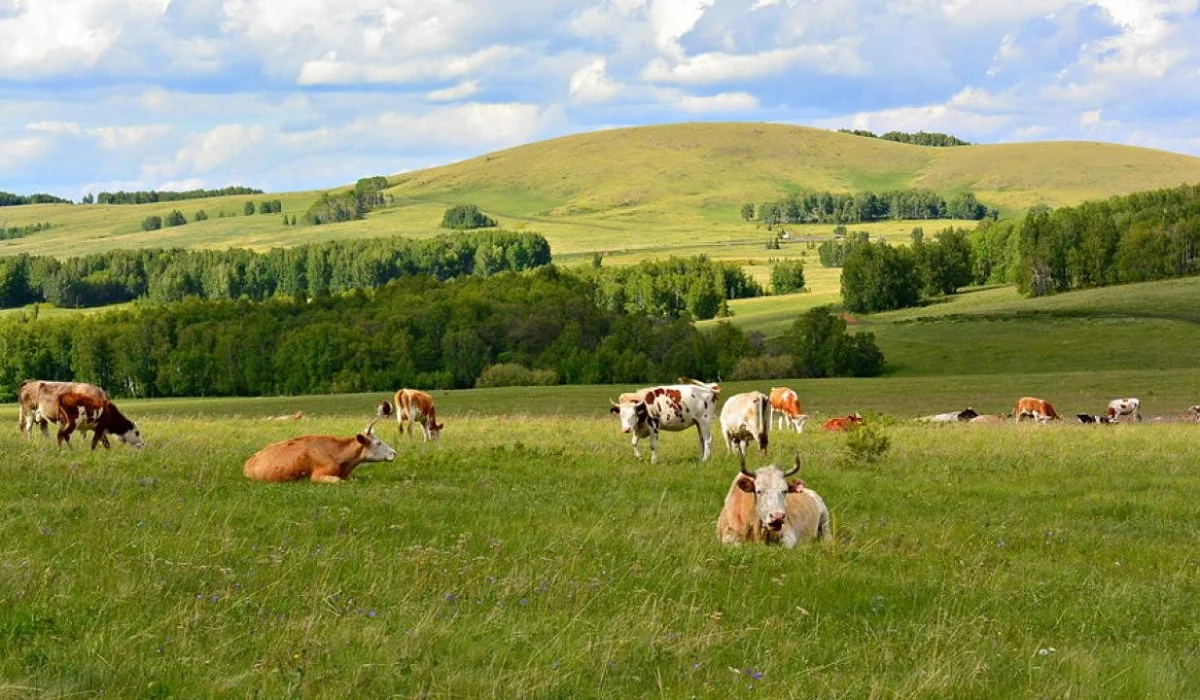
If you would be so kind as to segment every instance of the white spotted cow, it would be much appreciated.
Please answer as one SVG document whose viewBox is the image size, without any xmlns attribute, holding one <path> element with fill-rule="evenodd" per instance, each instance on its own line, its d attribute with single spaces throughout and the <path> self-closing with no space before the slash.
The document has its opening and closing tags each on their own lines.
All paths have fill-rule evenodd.
<svg viewBox="0 0 1200 700">
<path fill-rule="evenodd" d="M 1136 398 L 1123 398 L 1113 400 L 1109 402 L 1107 412 L 1108 418 L 1113 422 L 1117 422 L 1121 416 L 1130 415 L 1134 416 L 1137 421 L 1141 421 L 1142 417 L 1140 411 L 1140 400 Z"/>
<path fill-rule="evenodd" d="M 768 396 L 758 391 L 733 395 L 723 405 L 720 416 L 722 434 L 728 450 L 739 453 L 744 460 L 747 446 L 756 441 L 761 452 L 765 455 L 768 447 L 768 436 L 770 425 L 770 405 Z"/>
<path fill-rule="evenodd" d="M 619 417 L 622 432 L 633 435 L 631 440 L 635 456 L 640 459 L 641 454 L 638 448 L 639 439 L 649 437 L 651 445 L 651 463 L 657 463 L 658 431 L 663 430 L 676 432 L 695 426 L 699 434 L 702 462 L 710 459 L 712 443 L 711 425 L 719 392 L 719 385 L 695 383 L 661 386 L 622 394 L 619 402 L 612 402 L 611 413 Z"/>
</svg>

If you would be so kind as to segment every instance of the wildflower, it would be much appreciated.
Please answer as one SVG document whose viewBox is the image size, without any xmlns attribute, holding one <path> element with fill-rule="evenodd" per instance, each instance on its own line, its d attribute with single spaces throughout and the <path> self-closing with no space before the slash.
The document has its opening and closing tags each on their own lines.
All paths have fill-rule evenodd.
<svg viewBox="0 0 1200 700">
<path fill-rule="evenodd" d="M 519 605 L 523 607 L 528 605 L 529 601 L 527 598 L 523 598 L 519 601 Z"/>
<path fill-rule="evenodd" d="M 371 610 L 367 612 L 367 617 L 371 618 L 375 618 L 377 616 L 377 612 L 375 610 Z"/>
</svg>

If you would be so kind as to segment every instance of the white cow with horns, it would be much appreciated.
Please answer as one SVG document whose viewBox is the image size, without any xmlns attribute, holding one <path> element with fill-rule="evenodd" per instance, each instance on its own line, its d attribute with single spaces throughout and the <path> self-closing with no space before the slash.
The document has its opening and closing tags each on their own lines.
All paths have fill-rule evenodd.
<svg viewBox="0 0 1200 700">
<path fill-rule="evenodd" d="M 632 435 L 632 443 L 635 456 L 640 459 L 641 455 L 637 445 L 640 439 L 649 437 L 651 444 L 651 462 L 656 464 L 659 430 L 680 431 L 695 426 L 699 434 L 702 462 L 710 458 L 712 449 L 711 425 L 720 388 L 719 384 L 710 384 L 688 379 L 689 383 L 654 387 L 623 394 L 612 405 L 610 413 L 619 416 L 622 432 Z"/>
<path fill-rule="evenodd" d="M 819 494 L 807 488 L 801 480 L 787 480 L 800 470 L 800 458 L 797 453 L 792 470 L 784 472 L 773 464 L 748 472 L 743 457 L 739 474 L 733 479 L 717 522 L 717 535 L 720 542 L 727 544 L 738 544 L 748 541 L 758 541 L 793 548 L 799 541 L 812 540 L 826 541 L 832 538 L 830 513 Z"/>
</svg>

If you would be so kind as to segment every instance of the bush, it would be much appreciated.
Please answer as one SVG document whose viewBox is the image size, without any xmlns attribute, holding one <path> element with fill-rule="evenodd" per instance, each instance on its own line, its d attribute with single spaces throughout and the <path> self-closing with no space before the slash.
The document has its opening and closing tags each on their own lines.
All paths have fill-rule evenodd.
<svg viewBox="0 0 1200 700">
<path fill-rule="evenodd" d="M 440 227 L 461 230 L 498 226 L 496 220 L 485 215 L 474 205 L 455 205 L 445 210 Z"/>
<path fill-rule="evenodd" d="M 198 210 L 194 215 L 194 221 L 198 222 L 206 220 L 209 218 L 207 214 L 204 210 Z"/>
<path fill-rule="evenodd" d="M 796 376 L 796 364 L 793 357 L 778 355 L 768 355 L 759 357 L 743 357 L 736 362 L 735 367 L 729 378 L 736 381 L 749 380 L 764 380 L 788 378 Z"/>
<path fill-rule="evenodd" d="M 255 204 L 251 201 L 247 201 L 244 205 L 243 210 L 245 215 L 249 216 L 255 214 L 256 210 Z"/>
<path fill-rule="evenodd" d="M 857 313 L 868 313 L 910 307 L 918 304 L 924 284 L 915 254 L 907 249 L 894 248 L 884 243 L 854 244 L 847 256 L 841 277 L 843 302 L 850 311 Z"/>
<path fill-rule="evenodd" d="M 522 365 L 515 363 L 504 363 L 488 366 L 480 375 L 475 384 L 477 388 L 523 386 L 550 386 L 559 384 L 559 375 L 553 370 L 531 370 Z"/>
<path fill-rule="evenodd" d="M 876 376 L 883 372 L 884 358 L 871 333 L 848 334 L 845 320 L 833 314 L 829 307 L 816 307 L 796 321 L 784 340 L 785 347 L 789 348 L 793 355 L 798 375 L 803 377 L 864 376 Z"/>
<path fill-rule="evenodd" d="M 843 449 L 843 459 L 848 463 L 863 462 L 872 463 L 878 461 L 890 448 L 890 440 L 878 426 L 868 423 L 864 423 L 848 430 L 845 434 Z"/>
<path fill-rule="evenodd" d="M 805 286 L 804 263 L 800 260 L 778 260 L 773 263 L 771 270 L 771 285 L 773 294 L 785 294 L 803 291 Z"/>
<path fill-rule="evenodd" d="M 141 227 L 143 231 L 149 231 L 161 229 L 163 224 L 161 216 L 151 215 L 142 220 Z"/>
<path fill-rule="evenodd" d="M 174 210 L 165 218 L 165 226 L 170 227 L 179 226 L 187 224 L 187 218 L 178 210 Z"/>
</svg>

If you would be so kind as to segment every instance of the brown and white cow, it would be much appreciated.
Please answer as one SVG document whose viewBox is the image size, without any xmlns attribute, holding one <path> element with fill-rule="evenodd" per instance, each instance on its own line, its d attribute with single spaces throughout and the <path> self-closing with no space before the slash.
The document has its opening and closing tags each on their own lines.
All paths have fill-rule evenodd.
<svg viewBox="0 0 1200 700">
<path fill-rule="evenodd" d="M 1137 398 L 1125 398 L 1121 399 L 1115 399 L 1109 402 L 1107 412 L 1108 418 L 1113 422 L 1117 422 L 1121 416 L 1130 415 L 1134 416 L 1136 420 L 1140 422 L 1142 418 L 1140 411 L 1140 400 Z"/>
<path fill-rule="evenodd" d="M 80 382 L 68 382 L 33 380 L 26 380 L 19 386 L 18 409 L 19 429 L 31 439 L 35 423 L 39 426 L 44 438 L 49 438 L 48 422 L 58 422 L 58 398 L 66 393 L 74 393 L 92 396 L 97 399 L 108 400 L 108 394 L 102 389 L 94 385 Z"/>
<path fill-rule="evenodd" d="M 1008 417 L 1006 415 L 988 414 L 982 414 L 970 419 L 967 423 L 974 424 L 998 424 L 1007 422 Z"/>
<path fill-rule="evenodd" d="M 395 412 L 397 423 L 398 436 L 404 432 L 404 423 L 408 421 L 407 430 L 410 439 L 412 435 L 412 429 L 413 423 L 421 424 L 423 441 L 436 441 L 439 437 L 444 425 L 437 422 L 434 402 L 431 395 L 423 391 L 412 389 L 401 389 L 395 393 Z"/>
<path fill-rule="evenodd" d="M 1188 412 L 1194 421 L 1200 422 L 1200 404 L 1190 406 Z"/>
<path fill-rule="evenodd" d="M 393 411 L 392 404 L 388 401 L 384 400 L 379 402 L 376 409 L 376 415 L 382 418 L 386 418 L 391 416 Z"/>
<path fill-rule="evenodd" d="M 1048 422 L 1061 419 L 1050 402 L 1034 397 L 1022 397 L 1016 403 L 1013 411 L 1014 421 L 1018 422 L 1024 418 L 1030 417 L 1039 422 Z"/>
<path fill-rule="evenodd" d="M 838 417 L 827 420 L 822 426 L 822 431 L 835 432 L 842 432 L 864 424 L 864 420 L 862 416 L 856 413 L 852 413 L 844 417 Z"/>
<path fill-rule="evenodd" d="M 284 482 L 307 478 L 316 483 L 337 483 L 350 477 L 355 468 L 364 462 L 391 462 L 396 456 L 395 450 L 373 434 L 373 421 L 363 432 L 348 438 L 313 435 L 294 438 L 266 446 L 246 461 L 243 470 L 244 476 L 255 481 L 270 482 Z"/>
<path fill-rule="evenodd" d="M 678 432 L 694 426 L 698 429 L 701 452 L 701 460 L 705 462 L 711 455 L 711 427 L 720 386 L 694 382 L 686 384 L 660 386 L 622 394 L 619 402 L 612 402 L 611 413 L 619 417 L 622 432 L 633 435 L 631 440 L 635 457 L 640 459 L 641 455 L 638 446 L 639 439 L 650 437 L 651 445 L 651 462 L 656 464 L 659 430 Z"/>
<path fill-rule="evenodd" d="M 790 424 L 795 431 L 799 433 L 803 431 L 803 426 L 809 416 L 802 413 L 801 404 L 795 391 L 786 387 L 772 387 L 769 396 L 773 424 L 782 429 L 785 425 Z"/>
<path fill-rule="evenodd" d="M 98 444 L 102 444 L 107 448 L 111 447 L 106 436 L 111 434 L 123 442 L 139 449 L 145 446 L 138 426 L 123 415 L 111 401 L 97 398 L 89 394 L 68 392 L 60 395 L 57 401 L 56 419 L 59 425 L 57 440 L 59 447 L 64 443 L 69 444 L 71 435 L 77 431 L 81 432 L 90 431 L 94 433 L 90 449 L 95 450 Z"/>
<path fill-rule="evenodd" d="M 819 494 L 809 489 L 799 480 L 787 481 L 800 469 L 800 460 L 797 454 L 792 470 L 784 472 L 773 464 L 751 472 L 746 470 L 743 457 L 740 472 L 732 482 L 717 522 L 717 538 L 723 544 L 738 544 L 748 541 L 759 541 L 791 548 L 802 540 L 830 540 L 832 536 L 829 511 Z"/>
<path fill-rule="evenodd" d="M 768 447 L 768 435 L 770 427 L 770 405 L 769 398 L 760 392 L 749 392 L 732 396 L 724 403 L 720 415 L 721 430 L 728 450 L 738 452 L 744 460 L 747 445 L 756 442 L 761 452 L 765 455 Z"/>
</svg>

